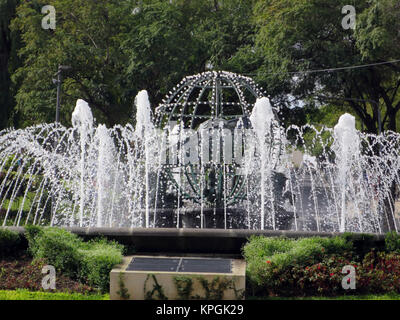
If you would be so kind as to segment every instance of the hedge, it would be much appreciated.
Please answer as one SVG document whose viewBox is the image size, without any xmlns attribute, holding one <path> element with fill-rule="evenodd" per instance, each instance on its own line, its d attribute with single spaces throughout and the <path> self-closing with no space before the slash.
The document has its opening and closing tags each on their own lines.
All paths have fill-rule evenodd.
<svg viewBox="0 0 400 320">
<path fill-rule="evenodd" d="M 71 277 L 71 278 L 86 282 L 88 285 L 98 287 L 103 293 L 109 290 L 109 274 L 113 266 L 122 262 L 122 258 L 124 247 L 120 244 L 102 239 L 98 239 L 87 242 L 83 242 L 81 238 L 63 229 L 57 228 L 49 228 L 27 227 L 27 236 L 29 243 L 29 250 L 35 259 L 44 259 L 50 264 L 54 266 L 56 270 Z"/>
<path fill-rule="evenodd" d="M 247 276 L 249 280 L 249 287 L 254 291 L 250 295 L 278 296 L 298 296 L 356 294 L 400 293 L 400 235 L 396 233 L 386 234 L 385 241 L 377 241 L 373 236 L 360 234 L 345 234 L 331 238 L 305 238 L 297 240 L 285 238 L 268 238 L 260 236 L 252 237 L 248 243 L 244 246 L 243 253 L 247 263 Z M 356 290 L 345 290 L 342 286 L 342 281 L 345 276 L 342 272 L 344 266 L 352 265 L 356 272 Z"/>
<path fill-rule="evenodd" d="M 20 252 L 23 241 L 21 237 L 18 233 L 5 229 L 0 228 L 0 258 L 13 257 L 17 256 Z"/>
</svg>

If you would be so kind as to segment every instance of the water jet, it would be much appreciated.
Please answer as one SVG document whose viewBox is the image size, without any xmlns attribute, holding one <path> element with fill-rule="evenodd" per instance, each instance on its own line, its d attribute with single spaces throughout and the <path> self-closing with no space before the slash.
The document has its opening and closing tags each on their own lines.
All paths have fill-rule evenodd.
<svg viewBox="0 0 400 320">
<path fill-rule="evenodd" d="M 223 71 L 212 71 L 184 78 L 152 113 L 147 92 L 141 91 L 136 98 L 136 125 L 117 126 L 110 128 L 96 122 L 87 103 L 79 99 L 72 115 L 73 128 L 67 128 L 57 123 L 40 125 L 18 130 L 8 129 L 0 132 L 0 223 L 4 226 L 21 226 L 29 224 L 70 227 L 228 229 L 267 230 L 289 230 L 301 232 L 361 232 L 382 233 L 390 229 L 397 231 L 396 192 L 392 187 L 399 185 L 399 134 L 390 131 L 377 136 L 356 131 L 354 116 L 343 114 L 335 128 L 318 129 L 312 126 L 284 128 L 279 120 L 279 112 L 259 86 L 250 78 Z"/>
</svg>

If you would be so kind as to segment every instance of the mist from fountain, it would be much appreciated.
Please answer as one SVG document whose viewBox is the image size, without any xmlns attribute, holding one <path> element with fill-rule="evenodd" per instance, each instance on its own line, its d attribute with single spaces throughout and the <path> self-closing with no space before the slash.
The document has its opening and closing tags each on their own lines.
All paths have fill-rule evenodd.
<svg viewBox="0 0 400 320">
<path fill-rule="evenodd" d="M 251 140 L 258 145 L 258 149 L 260 162 L 260 195 L 261 201 L 260 205 L 261 215 L 261 228 L 263 231 L 265 224 L 266 198 L 268 198 L 271 202 L 269 209 L 270 215 L 269 219 L 272 223 L 273 230 L 276 230 L 275 219 L 275 210 L 272 184 L 272 172 L 273 166 L 271 166 L 271 160 L 268 156 L 273 153 L 268 152 L 269 146 L 273 145 L 271 131 L 274 119 L 275 118 L 268 98 L 264 97 L 256 101 L 250 119 L 256 138 Z M 266 194 L 266 187 L 268 187 L 269 193 L 269 197 Z"/>
<path fill-rule="evenodd" d="M 136 98 L 136 126 L 128 125 L 109 128 L 102 124 L 97 125 L 86 101 L 78 100 L 72 116 L 72 129 L 56 124 L 43 124 L 19 130 L 8 129 L 0 132 L 0 222 L 3 226 L 33 224 L 75 226 L 142 227 L 183 227 L 186 211 L 198 211 L 196 218 L 201 222 L 194 227 L 205 227 L 205 211 L 213 208 L 208 192 L 217 188 L 222 189 L 223 229 L 232 227 L 233 208 L 239 208 L 244 213 L 239 216 L 241 227 L 255 229 L 290 229 L 294 230 L 382 232 L 388 219 L 395 216 L 395 202 L 393 186 L 400 182 L 399 134 L 391 132 L 379 136 L 364 134 L 356 130 L 354 116 L 344 114 L 334 129 L 324 128 L 318 130 L 313 126 L 283 128 L 276 119 L 268 98 L 258 99 L 249 118 L 251 126 L 249 130 L 240 119 L 231 131 L 226 130 L 222 122 L 202 126 L 203 132 L 188 131 L 176 124 L 161 130 L 154 126 L 147 91 L 141 91 Z M 240 176 L 231 177 L 227 150 L 244 156 L 235 163 L 240 166 Z M 191 169 L 165 172 L 165 161 L 188 162 Z M 209 163 L 203 161 L 211 146 L 216 153 L 209 155 L 214 167 L 222 168 L 220 181 L 213 178 Z M 247 197 L 229 203 L 230 190 L 235 188 Z M 302 150 L 303 158 L 300 164 L 295 164 L 291 159 L 292 150 Z M 197 184 L 200 192 L 196 197 L 186 197 L 191 184 Z M 197 143 L 187 144 L 194 135 Z M 313 137 L 311 143 L 305 137 L 311 133 Z M 197 163 L 190 163 L 197 157 L 201 160 Z M 214 207 L 213 218 L 218 214 Z M 218 159 L 222 159 L 222 165 L 217 164 Z M 194 175 L 195 167 L 199 175 Z"/>
<path fill-rule="evenodd" d="M 341 209 L 340 216 L 340 226 L 339 231 L 344 232 L 345 231 L 346 219 L 346 200 L 348 192 L 353 192 L 356 190 L 350 190 L 352 185 L 350 182 L 354 173 L 358 176 L 361 176 L 359 169 L 360 157 L 360 142 L 355 125 L 355 117 L 348 114 L 344 114 L 340 118 L 337 125 L 334 128 L 334 136 L 335 140 L 333 148 L 336 156 L 336 161 L 338 168 L 337 179 L 338 177 L 338 186 L 340 198 L 340 205 Z M 358 218 L 360 215 L 358 203 L 363 194 L 357 192 L 352 199 L 354 204 L 354 210 L 356 210 Z"/>
</svg>

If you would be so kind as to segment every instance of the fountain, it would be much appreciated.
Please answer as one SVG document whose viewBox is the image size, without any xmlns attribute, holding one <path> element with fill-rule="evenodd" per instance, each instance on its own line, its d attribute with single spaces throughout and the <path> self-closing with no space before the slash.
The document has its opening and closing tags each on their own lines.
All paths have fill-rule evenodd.
<svg viewBox="0 0 400 320">
<path fill-rule="evenodd" d="M 380 233 L 399 228 L 396 213 L 397 186 L 400 181 L 399 133 L 388 132 L 378 136 L 359 132 L 355 127 L 355 117 L 345 113 L 334 128 L 317 129 L 312 126 L 282 128 L 279 119 L 279 112 L 252 79 L 228 72 L 205 72 L 182 80 L 168 95 L 152 114 L 147 92 L 142 90 L 136 98 L 136 125 L 116 126 L 112 128 L 96 124 L 88 104 L 79 99 L 72 115 L 73 128 L 66 128 L 57 123 L 39 125 L 20 130 L 9 129 L 0 132 L 0 225 L 5 226 L 21 226 L 28 224 L 75 227 L 144 228 L 171 228 L 281 230 L 331 232 L 369 232 Z M 300 155 L 301 161 L 293 161 L 293 154 Z"/>
</svg>

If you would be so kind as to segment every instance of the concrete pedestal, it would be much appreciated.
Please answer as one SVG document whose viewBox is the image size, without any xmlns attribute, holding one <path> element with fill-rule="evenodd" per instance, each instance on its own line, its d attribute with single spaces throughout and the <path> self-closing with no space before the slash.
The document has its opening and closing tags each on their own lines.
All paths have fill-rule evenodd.
<svg viewBox="0 0 400 320">
<path fill-rule="evenodd" d="M 244 298 L 245 286 L 245 274 L 246 264 L 244 260 L 236 259 L 231 259 L 231 273 L 187 272 L 165 271 L 148 271 L 126 270 L 134 257 L 143 258 L 145 256 L 129 256 L 124 258 L 123 263 L 112 270 L 110 274 L 110 299 L 114 300 L 131 299 L 129 300 L 163 299 L 173 300 L 188 299 L 212 299 L 235 300 Z M 156 257 L 168 259 L 174 258 L 181 259 L 181 257 Z M 185 257 L 185 259 L 202 259 L 197 257 L 193 258 Z M 146 256 L 149 258 L 154 258 L 154 256 Z"/>
</svg>

